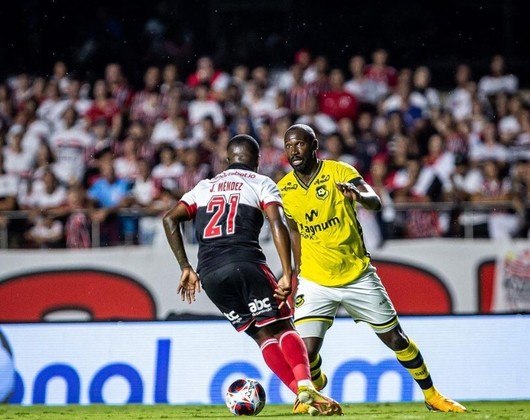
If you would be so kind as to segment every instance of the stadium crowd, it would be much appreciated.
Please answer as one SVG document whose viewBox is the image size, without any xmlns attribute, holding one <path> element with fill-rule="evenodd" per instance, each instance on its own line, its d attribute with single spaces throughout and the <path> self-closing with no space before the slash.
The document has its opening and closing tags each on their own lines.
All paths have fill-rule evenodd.
<svg viewBox="0 0 530 420">
<path fill-rule="evenodd" d="M 108 63 L 100 79 L 90 83 L 69 70 L 66 63 L 57 61 L 49 78 L 23 73 L 11 76 L 0 85 L 0 231 L 8 232 L 9 247 L 88 247 L 92 245 L 92 223 L 98 224 L 100 245 L 149 243 L 154 226 L 181 195 L 201 180 L 224 170 L 227 140 L 237 133 L 249 133 L 261 143 L 260 172 L 277 181 L 291 168 L 283 153 L 283 134 L 293 122 L 312 125 L 320 141 L 320 156 L 353 164 L 384 201 L 383 211 L 375 214 L 359 211 L 370 247 L 377 246 L 389 238 L 462 237 L 465 229 L 471 229 L 475 238 L 528 237 L 530 218 L 530 102 L 519 88 L 517 76 L 507 72 L 503 56 L 492 56 L 489 74 L 475 76 L 467 64 L 456 65 L 454 87 L 443 94 L 432 84 L 428 67 L 394 69 L 389 63 L 387 50 L 378 49 L 368 58 L 353 55 L 343 69 L 331 68 L 326 56 L 313 57 L 307 49 L 298 51 L 288 69 L 249 68 L 246 64 L 220 70 L 208 56 L 197 60 L 195 72 L 182 76 L 175 64 L 146 68 L 141 89 L 135 89 L 127 82 L 126 70 L 116 63 Z M 396 210 L 397 203 L 432 203 L 452 202 L 451 208 L 412 206 L 407 211 Z M 466 203 L 490 203 L 490 209 L 471 209 Z M 13 217 L 16 210 L 23 210 L 24 217 Z M 492 202 L 504 203 L 496 208 Z"/>
</svg>

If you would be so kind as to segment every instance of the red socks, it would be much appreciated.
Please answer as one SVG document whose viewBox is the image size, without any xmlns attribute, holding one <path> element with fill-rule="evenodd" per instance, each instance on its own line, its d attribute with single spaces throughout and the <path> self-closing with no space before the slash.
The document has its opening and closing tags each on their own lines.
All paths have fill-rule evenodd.
<svg viewBox="0 0 530 420">
<path fill-rule="evenodd" d="M 267 365 L 293 393 L 297 393 L 298 389 L 298 385 L 291 368 L 286 361 L 279 344 L 277 340 L 273 338 L 271 338 L 262 343 L 261 350 L 263 357 Z"/>
<path fill-rule="evenodd" d="M 307 352 L 303 341 L 297 332 L 293 330 L 289 330 L 281 335 L 279 341 L 280 346 L 285 359 L 291 368 L 295 378 L 298 381 L 307 380 L 311 381 L 311 377 Z"/>
<path fill-rule="evenodd" d="M 303 341 L 295 330 L 289 330 L 281 335 L 279 341 L 273 338 L 269 339 L 262 343 L 261 348 L 264 360 L 269 367 L 292 392 L 296 394 L 298 391 L 298 382 L 304 380 L 310 380 L 311 377 L 307 353 Z"/>
</svg>

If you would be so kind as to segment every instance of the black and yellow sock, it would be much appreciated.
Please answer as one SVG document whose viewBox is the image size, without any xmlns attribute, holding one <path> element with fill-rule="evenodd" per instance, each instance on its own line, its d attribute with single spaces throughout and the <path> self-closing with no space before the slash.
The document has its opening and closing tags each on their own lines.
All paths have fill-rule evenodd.
<svg viewBox="0 0 530 420">
<path fill-rule="evenodd" d="M 395 352 L 398 360 L 408 371 L 413 378 L 418 384 L 424 394 L 426 399 L 433 397 L 437 392 L 433 385 L 433 383 L 429 371 L 415 342 L 410 339 L 407 348 Z"/>
<path fill-rule="evenodd" d="M 325 377 L 321 371 L 322 359 L 320 355 L 321 354 L 317 354 L 316 358 L 310 361 L 310 367 L 311 379 L 313 384 L 317 390 L 322 389 L 325 385 Z"/>
</svg>

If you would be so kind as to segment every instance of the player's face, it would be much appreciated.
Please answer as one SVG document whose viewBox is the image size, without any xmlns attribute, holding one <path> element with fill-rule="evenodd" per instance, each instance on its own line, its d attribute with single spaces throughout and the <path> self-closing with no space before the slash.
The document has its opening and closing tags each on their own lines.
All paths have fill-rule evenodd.
<svg viewBox="0 0 530 420">
<path fill-rule="evenodd" d="M 287 133 L 284 139 L 284 149 L 291 165 L 295 171 L 303 173 L 309 173 L 313 166 L 316 160 L 315 151 L 313 144 L 314 140 L 300 131 L 296 130 Z"/>
</svg>

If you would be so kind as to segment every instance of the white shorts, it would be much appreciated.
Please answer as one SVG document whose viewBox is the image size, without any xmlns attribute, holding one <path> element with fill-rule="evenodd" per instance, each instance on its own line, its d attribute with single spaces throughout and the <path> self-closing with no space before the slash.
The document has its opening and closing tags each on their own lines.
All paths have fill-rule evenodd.
<svg viewBox="0 0 530 420">
<path fill-rule="evenodd" d="M 323 338 L 327 330 L 332 324 L 340 304 L 355 322 L 366 322 L 373 328 L 376 333 L 384 333 L 389 331 L 397 325 L 398 321 L 395 309 L 374 267 L 370 264 L 363 274 L 356 280 L 344 286 L 336 287 L 324 286 L 300 277 L 295 300 L 295 324 L 297 329 L 302 337 L 319 337 Z"/>
</svg>

